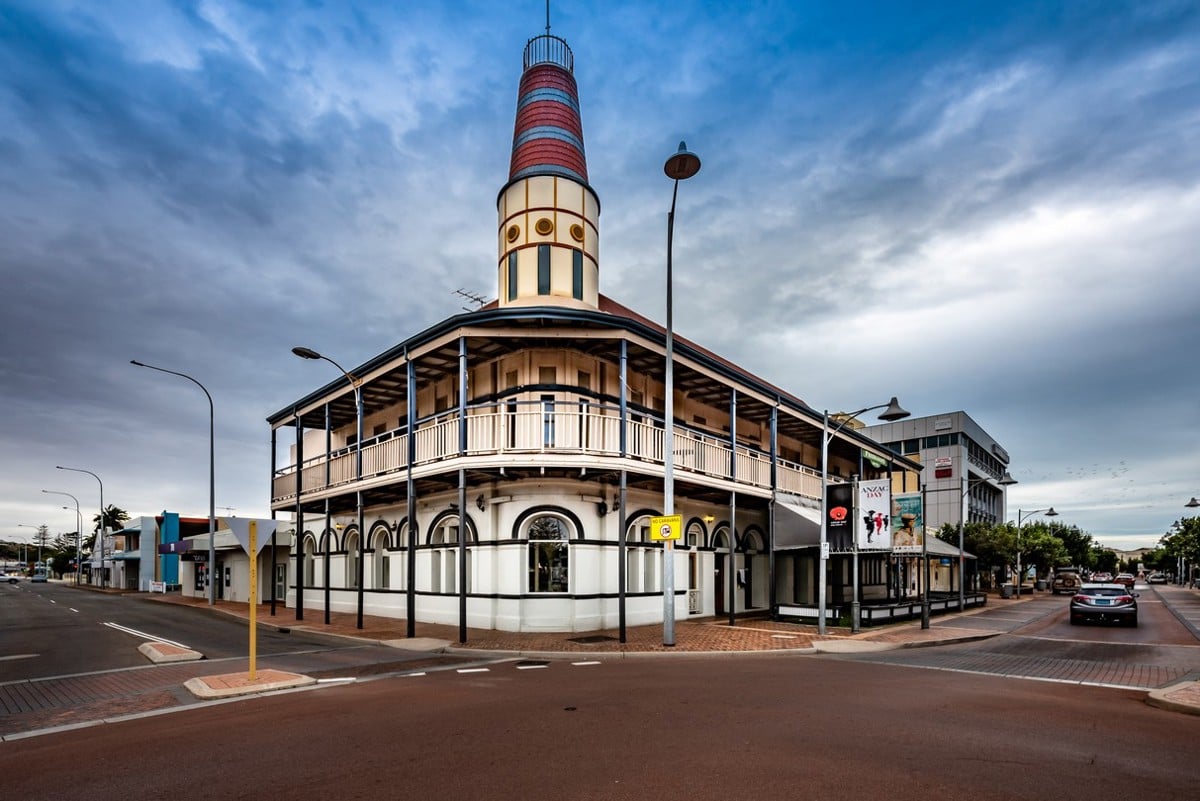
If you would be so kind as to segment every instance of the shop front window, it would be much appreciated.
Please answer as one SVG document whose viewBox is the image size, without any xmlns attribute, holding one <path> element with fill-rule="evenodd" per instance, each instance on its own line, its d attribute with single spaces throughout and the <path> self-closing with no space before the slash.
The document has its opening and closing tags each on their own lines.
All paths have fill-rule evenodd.
<svg viewBox="0 0 1200 801">
<path fill-rule="evenodd" d="M 527 528 L 528 548 L 528 591 L 532 593 L 565 593 L 569 591 L 570 529 L 568 523 L 560 517 L 549 515 L 542 515 L 532 520 Z"/>
</svg>

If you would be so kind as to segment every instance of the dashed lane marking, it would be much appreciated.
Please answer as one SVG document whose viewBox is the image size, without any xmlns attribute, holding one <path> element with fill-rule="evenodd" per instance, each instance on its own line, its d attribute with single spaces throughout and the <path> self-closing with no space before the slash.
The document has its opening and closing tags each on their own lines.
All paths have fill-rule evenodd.
<svg viewBox="0 0 1200 801">
<path fill-rule="evenodd" d="M 456 671 L 456 672 L 461 674 L 468 673 L 473 673 L 490 672 L 490 668 L 463 668 Z"/>
<path fill-rule="evenodd" d="M 586 661 L 572 662 L 571 664 L 574 666 L 587 666 L 598 665 L 602 663 L 597 660 L 592 660 L 590 661 Z"/>
</svg>

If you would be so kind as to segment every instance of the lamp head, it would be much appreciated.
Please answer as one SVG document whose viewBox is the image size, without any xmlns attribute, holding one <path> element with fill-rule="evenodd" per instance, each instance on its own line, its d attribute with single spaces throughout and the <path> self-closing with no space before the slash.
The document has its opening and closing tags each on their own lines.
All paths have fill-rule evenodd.
<svg viewBox="0 0 1200 801">
<path fill-rule="evenodd" d="M 910 417 L 910 413 L 899 406 L 897 398 L 893 396 L 890 401 L 885 410 L 879 415 L 879 419 L 890 422 Z"/>
<path fill-rule="evenodd" d="M 1012 477 L 1010 473 L 1006 470 L 1001 477 L 996 483 L 1001 486 L 1010 486 L 1019 483 L 1016 479 Z"/>
<path fill-rule="evenodd" d="M 667 177 L 677 181 L 692 177 L 699 172 L 701 164 L 699 157 L 686 149 L 686 143 L 681 141 L 677 152 L 670 157 L 664 165 L 664 171 Z"/>
<path fill-rule="evenodd" d="M 1195 508 L 1200 507 L 1200 500 L 1193 496 L 1187 504 L 1185 504 L 1185 508 Z"/>
<path fill-rule="evenodd" d="M 322 358 L 320 353 L 306 347 L 298 346 L 291 349 L 294 355 L 309 360 L 318 360 Z"/>
<path fill-rule="evenodd" d="M 1044 516 L 1051 517 L 1058 516 L 1059 513 L 1056 512 L 1052 506 L 1044 514 Z"/>
</svg>

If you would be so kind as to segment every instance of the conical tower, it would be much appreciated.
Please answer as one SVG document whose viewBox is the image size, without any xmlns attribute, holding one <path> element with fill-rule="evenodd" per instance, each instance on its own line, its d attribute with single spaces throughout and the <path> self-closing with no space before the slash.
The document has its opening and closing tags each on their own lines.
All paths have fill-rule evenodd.
<svg viewBox="0 0 1200 801">
<path fill-rule="evenodd" d="M 596 308 L 598 304 L 598 234 L 599 200 L 588 181 L 577 87 L 573 72 L 573 53 L 564 40 L 551 34 L 547 33 L 529 40 L 525 48 L 516 115 L 509 180 L 498 195 L 498 297 L 500 306 L 555 305 Z"/>
</svg>

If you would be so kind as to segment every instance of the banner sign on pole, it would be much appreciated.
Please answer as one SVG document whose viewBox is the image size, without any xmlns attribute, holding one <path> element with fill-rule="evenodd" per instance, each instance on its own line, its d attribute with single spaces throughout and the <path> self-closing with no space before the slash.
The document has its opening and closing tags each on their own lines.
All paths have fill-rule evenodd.
<svg viewBox="0 0 1200 801">
<path fill-rule="evenodd" d="M 859 550 L 888 550 L 892 547 L 891 516 L 891 483 L 889 478 L 861 481 L 858 485 L 858 500 L 855 524 L 856 530 L 856 542 Z"/>
<path fill-rule="evenodd" d="M 894 552 L 911 553 L 918 554 L 922 552 L 924 543 L 924 524 L 921 493 L 896 494 L 892 499 L 892 548 Z"/>
<path fill-rule="evenodd" d="M 850 552 L 853 544 L 853 522 L 851 515 L 853 496 L 853 485 L 849 483 L 832 484 L 827 487 L 827 499 L 826 540 L 833 552 Z"/>
</svg>

